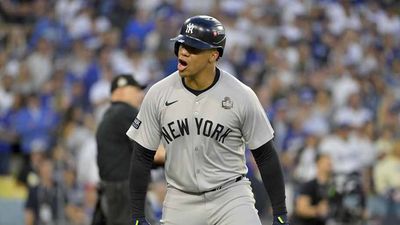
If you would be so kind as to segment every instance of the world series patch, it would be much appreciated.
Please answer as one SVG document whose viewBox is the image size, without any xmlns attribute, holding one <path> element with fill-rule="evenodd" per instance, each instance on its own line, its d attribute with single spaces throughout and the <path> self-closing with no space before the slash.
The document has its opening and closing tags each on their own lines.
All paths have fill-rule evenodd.
<svg viewBox="0 0 400 225">
<path fill-rule="evenodd" d="M 132 126 L 136 129 L 138 129 L 140 126 L 142 122 L 143 121 L 141 121 L 137 118 L 135 118 L 132 124 Z"/>
<path fill-rule="evenodd" d="M 224 97 L 224 99 L 222 101 L 222 107 L 225 109 L 231 109 L 233 106 L 233 102 L 230 97 Z"/>
</svg>

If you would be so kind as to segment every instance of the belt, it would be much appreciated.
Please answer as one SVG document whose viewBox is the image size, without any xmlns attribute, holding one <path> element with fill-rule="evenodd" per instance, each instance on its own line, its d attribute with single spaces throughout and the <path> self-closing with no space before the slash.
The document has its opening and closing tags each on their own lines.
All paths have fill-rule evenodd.
<svg viewBox="0 0 400 225">
<path fill-rule="evenodd" d="M 245 177 L 245 175 L 242 175 L 238 176 L 238 177 L 227 182 L 222 185 L 210 190 L 204 192 L 204 193 L 216 191 L 222 189 L 222 188 L 227 186 L 233 183 L 235 183 L 241 180 Z"/>
</svg>

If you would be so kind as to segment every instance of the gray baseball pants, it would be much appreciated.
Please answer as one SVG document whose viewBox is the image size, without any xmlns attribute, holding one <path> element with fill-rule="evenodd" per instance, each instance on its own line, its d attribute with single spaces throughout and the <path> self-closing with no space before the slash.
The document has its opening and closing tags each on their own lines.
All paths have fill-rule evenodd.
<svg viewBox="0 0 400 225">
<path fill-rule="evenodd" d="M 246 178 L 245 178 L 237 182 L 232 182 L 218 190 L 197 194 L 183 192 L 172 187 L 168 187 L 163 207 L 163 215 L 161 221 L 161 225 L 261 225 L 261 223 L 255 207 L 255 200 L 250 185 L 250 181 Z"/>
</svg>

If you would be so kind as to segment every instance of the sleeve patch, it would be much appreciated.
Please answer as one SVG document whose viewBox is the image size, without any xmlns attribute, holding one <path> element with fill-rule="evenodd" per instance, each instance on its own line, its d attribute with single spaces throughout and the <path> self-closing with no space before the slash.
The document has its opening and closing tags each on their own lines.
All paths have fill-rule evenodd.
<svg viewBox="0 0 400 225">
<path fill-rule="evenodd" d="M 135 118 L 132 124 L 132 126 L 136 129 L 138 129 L 140 126 L 142 122 L 143 121 L 141 121 L 137 118 Z"/>
</svg>

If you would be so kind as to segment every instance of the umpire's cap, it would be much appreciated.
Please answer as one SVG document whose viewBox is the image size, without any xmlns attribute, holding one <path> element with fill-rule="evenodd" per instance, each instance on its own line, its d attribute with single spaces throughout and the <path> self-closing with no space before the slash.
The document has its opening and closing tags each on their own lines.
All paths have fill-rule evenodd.
<svg viewBox="0 0 400 225">
<path fill-rule="evenodd" d="M 223 51 L 225 46 L 226 38 L 225 33 L 225 29 L 220 21 L 210 16 L 204 15 L 198 15 L 187 19 L 182 26 L 179 35 L 170 40 L 175 41 L 175 46 L 174 51 L 177 56 L 178 50 L 180 44 L 183 43 L 189 46 L 194 48 L 203 50 L 208 49 L 218 49 L 220 58 L 223 54 Z"/>
<path fill-rule="evenodd" d="M 144 88 L 145 90 L 146 86 L 140 84 L 134 79 L 133 75 L 129 74 L 122 74 L 113 78 L 111 85 L 111 90 L 110 88 L 111 93 L 118 88 L 128 86 L 134 86 L 139 88 L 143 90 Z"/>
</svg>

